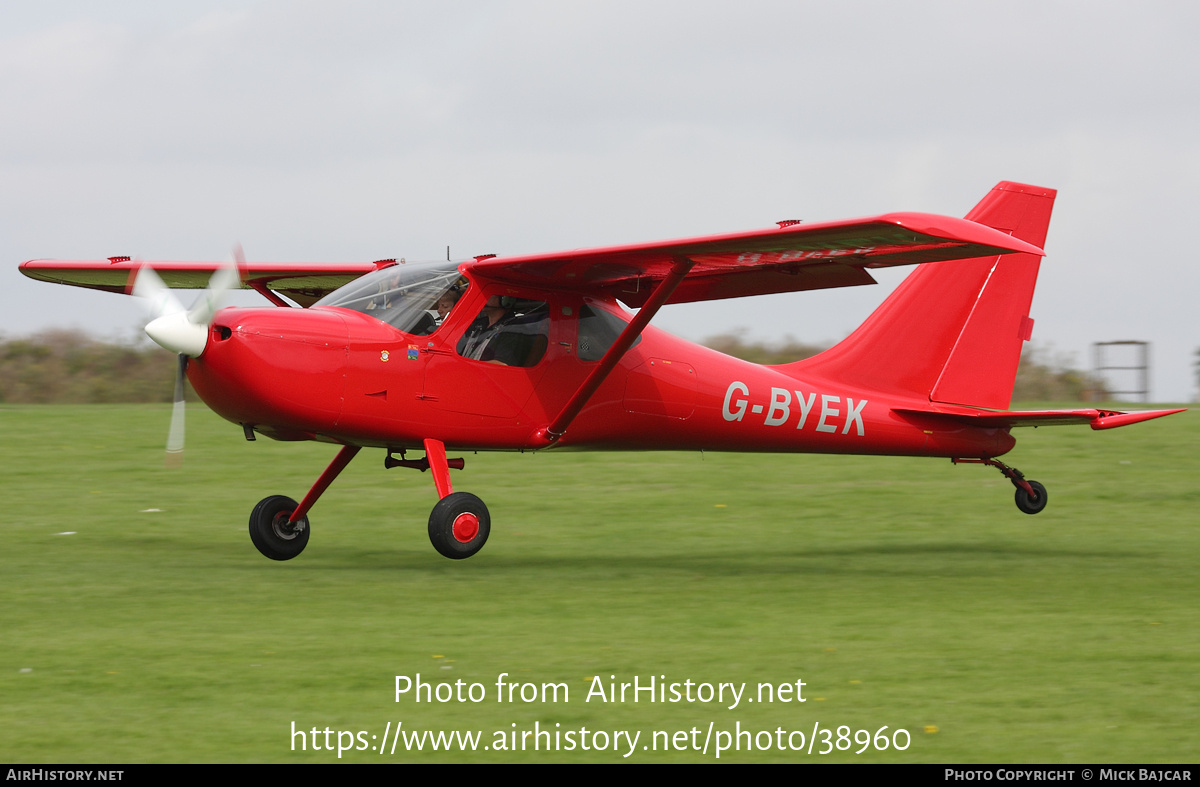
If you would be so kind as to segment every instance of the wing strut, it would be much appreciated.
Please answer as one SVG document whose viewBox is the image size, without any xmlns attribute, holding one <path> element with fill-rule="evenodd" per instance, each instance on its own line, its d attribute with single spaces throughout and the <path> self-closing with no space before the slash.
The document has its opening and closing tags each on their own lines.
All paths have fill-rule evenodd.
<svg viewBox="0 0 1200 787">
<path fill-rule="evenodd" d="M 687 257 L 677 255 L 671 270 L 654 291 L 558 415 L 549 425 L 538 430 L 534 437 L 534 441 L 544 447 L 551 445 L 559 439 L 590 398 L 604 381 L 653 317 L 687 275 L 695 263 Z"/>
<path fill-rule="evenodd" d="M 268 288 L 268 281 L 255 279 L 246 281 L 245 284 L 260 294 L 272 303 L 279 307 L 289 308 L 292 306 L 274 292 Z"/>
</svg>

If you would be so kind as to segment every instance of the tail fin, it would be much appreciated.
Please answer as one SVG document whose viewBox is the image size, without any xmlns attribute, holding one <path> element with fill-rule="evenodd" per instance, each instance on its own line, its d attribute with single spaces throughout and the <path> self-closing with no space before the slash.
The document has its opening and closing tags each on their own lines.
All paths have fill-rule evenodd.
<svg viewBox="0 0 1200 787">
<path fill-rule="evenodd" d="M 936 402 L 1002 410 L 1009 407 L 1023 340 L 1029 340 L 1033 322 L 1028 316 L 1040 261 L 1034 254 L 1017 254 L 920 265 L 857 330 L 836 346 L 818 356 L 783 367 L 786 371 L 812 373 L 859 387 L 915 396 Z M 965 218 L 1006 232 L 1024 241 L 1040 246 L 1044 245 L 1056 191 L 1004 181 L 996 186 Z"/>
</svg>

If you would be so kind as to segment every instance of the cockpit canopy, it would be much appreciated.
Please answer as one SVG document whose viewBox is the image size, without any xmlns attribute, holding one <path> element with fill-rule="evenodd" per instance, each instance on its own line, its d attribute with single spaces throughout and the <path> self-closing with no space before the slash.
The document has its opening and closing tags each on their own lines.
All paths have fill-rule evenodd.
<svg viewBox="0 0 1200 787">
<path fill-rule="evenodd" d="M 403 262 L 372 272 L 344 286 L 318 301 L 313 307 L 332 306 L 354 310 L 374 317 L 405 333 L 417 335 L 427 335 L 433 333 L 466 290 L 467 281 L 459 272 L 457 263 L 449 261 L 431 262 Z"/>
</svg>

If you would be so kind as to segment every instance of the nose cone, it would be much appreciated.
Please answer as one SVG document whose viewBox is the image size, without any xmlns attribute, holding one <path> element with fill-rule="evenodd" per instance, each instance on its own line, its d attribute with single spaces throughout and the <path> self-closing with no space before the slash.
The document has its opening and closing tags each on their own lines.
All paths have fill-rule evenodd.
<svg viewBox="0 0 1200 787">
<path fill-rule="evenodd" d="M 171 352 L 184 354 L 197 359 L 204 351 L 207 344 L 209 330 L 207 325 L 194 323 L 189 320 L 187 312 L 179 311 L 159 317 L 147 324 L 145 331 L 153 341 Z"/>
</svg>

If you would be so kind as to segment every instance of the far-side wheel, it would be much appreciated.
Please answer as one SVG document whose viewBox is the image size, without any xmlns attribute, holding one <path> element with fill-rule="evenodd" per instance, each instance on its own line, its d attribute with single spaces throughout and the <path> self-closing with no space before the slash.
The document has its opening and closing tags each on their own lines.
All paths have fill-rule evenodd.
<svg viewBox="0 0 1200 787">
<path fill-rule="evenodd" d="M 289 517 L 299 504 L 289 497 L 277 495 L 265 498 L 256 505 L 249 519 L 249 532 L 254 545 L 265 556 L 271 559 L 280 561 L 292 559 L 303 551 L 309 540 L 310 531 L 307 517 L 303 517 L 293 523 L 289 523 Z"/>
<path fill-rule="evenodd" d="M 1047 493 L 1045 488 L 1040 482 L 1029 480 L 1027 482 L 1037 496 L 1032 498 L 1021 486 L 1016 487 L 1015 501 L 1018 508 L 1023 512 L 1030 515 L 1039 513 L 1044 509 L 1047 503 Z"/>
<path fill-rule="evenodd" d="M 430 515 L 428 530 L 431 543 L 440 554 L 450 559 L 464 559 L 476 554 L 485 544 L 490 532 L 490 515 L 482 500 L 473 494 L 462 492 L 455 492 L 441 499 L 434 507 Z"/>
</svg>

